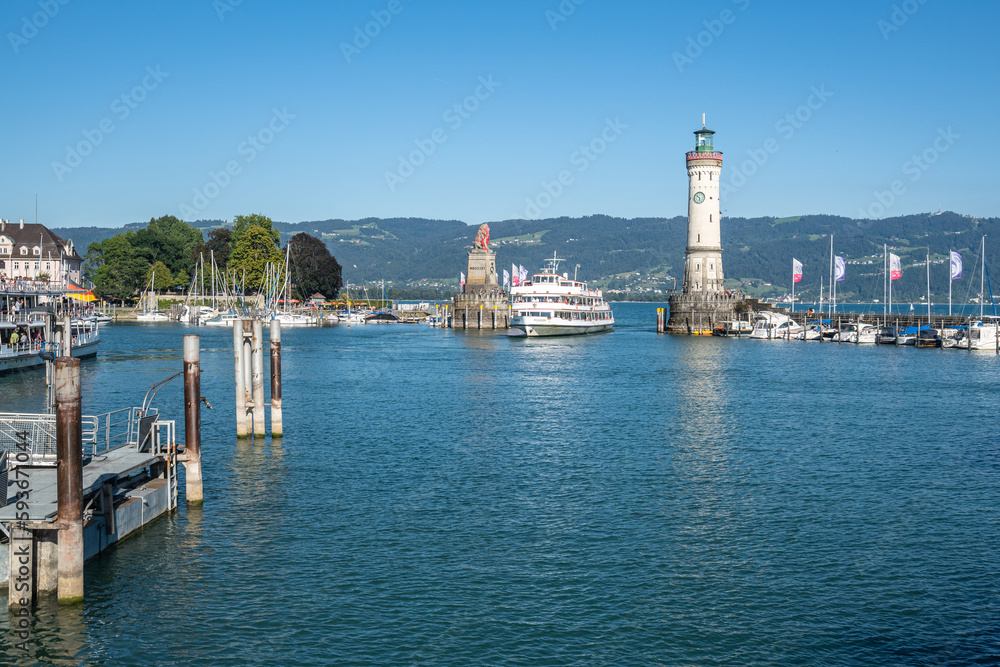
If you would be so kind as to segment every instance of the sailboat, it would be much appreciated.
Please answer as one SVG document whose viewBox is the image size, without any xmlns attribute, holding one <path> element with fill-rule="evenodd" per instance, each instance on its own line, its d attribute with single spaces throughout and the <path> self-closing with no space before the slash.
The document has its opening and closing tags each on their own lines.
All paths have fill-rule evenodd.
<svg viewBox="0 0 1000 667">
<path fill-rule="evenodd" d="M 1000 353 L 1000 317 L 997 316 L 994 303 L 994 313 L 991 317 L 983 314 L 984 299 L 980 297 L 980 310 L 979 321 L 971 324 L 967 330 L 958 332 L 954 349 L 975 350 L 988 350 Z M 986 286 L 989 286 L 990 303 L 993 303 L 992 287 L 986 282 L 987 274 L 985 259 L 985 235 L 982 240 L 981 253 L 981 284 L 980 295 L 986 295 Z"/>
<path fill-rule="evenodd" d="M 319 318 L 302 312 L 294 312 L 290 310 L 289 305 L 291 301 L 289 268 L 290 256 L 290 243 L 286 247 L 286 256 L 283 275 L 284 279 L 281 288 L 278 293 L 278 297 L 274 312 L 271 319 L 279 321 L 282 327 L 311 326 L 319 323 Z"/>
<path fill-rule="evenodd" d="M 155 270 L 151 275 L 150 283 L 146 290 L 140 298 L 140 305 L 144 310 L 136 315 L 136 320 L 142 322 L 166 322 L 171 320 L 165 313 L 157 309 L 157 298 L 155 294 Z"/>
</svg>

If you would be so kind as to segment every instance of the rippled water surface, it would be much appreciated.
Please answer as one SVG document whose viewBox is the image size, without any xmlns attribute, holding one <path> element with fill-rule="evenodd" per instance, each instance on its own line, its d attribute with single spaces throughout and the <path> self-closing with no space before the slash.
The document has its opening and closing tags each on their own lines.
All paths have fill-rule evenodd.
<svg viewBox="0 0 1000 667">
<path fill-rule="evenodd" d="M 32 659 L 6 646 L 0 658 L 11 664 L 202 665 L 748 665 L 959 665 L 1000 662 L 1000 467 L 995 410 L 1000 361 L 991 354 L 846 345 L 657 336 L 654 304 L 619 304 L 614 333 L 580 338 L 528 340 L 403 325 L 284 330 L 284 440 L 235 441 L 230 330 L 161 325 L 107 327 L 99 359 L 83 364 L 86 414 L 139 403 L 148 386 L 180 369 L 181 335 L 202 334 L 203 392 L 216 409 L 204 412 L 205 508 L 179 510 L 86 566 L 86 604 L 72 611 L 42 605 L 33 624 Z M 45 378 L 38 372 L 0 378 L 0 410 L 38 409 Z M 157 396 L 162 413 L 181 420 L 181 386 L 175 381 Z"/>
</svg>

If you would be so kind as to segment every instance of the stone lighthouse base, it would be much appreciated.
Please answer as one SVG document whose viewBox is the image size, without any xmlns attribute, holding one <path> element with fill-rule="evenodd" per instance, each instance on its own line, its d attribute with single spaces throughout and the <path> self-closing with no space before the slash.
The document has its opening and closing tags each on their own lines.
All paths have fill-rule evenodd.
<svg viewBox="0 0 1000 667">
<path fill-rule="evenodd" d="M 683 334 L 710 335 L 714 327 L 736 318 L 737 313 L 736 306 L 744 301 L 742 297 L 713 294 L 674 294 L 669 297 L 669 317 L 666 327 L 666 333 Z"/>
</svg>

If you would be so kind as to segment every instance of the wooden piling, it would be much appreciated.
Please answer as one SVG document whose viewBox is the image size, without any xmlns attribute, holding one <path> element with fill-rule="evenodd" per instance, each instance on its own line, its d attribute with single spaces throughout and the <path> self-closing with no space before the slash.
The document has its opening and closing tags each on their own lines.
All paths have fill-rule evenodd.
<svg viewBox="0 0 1000 667">
<path fill-rule="evenodd" d="M 182 460 L 186 475 L 186 501 L 190 504 L 201 504 L 203 500 L 203 487 L 201 463 L 200 420 L 200 405 L 201 401 L 200 384 L 200 335 L 184 335 L 183 341 L 184 394 L 185 408 L 185 448 Z"/>
<path fill-rule="evenodd" d="M 252 358 L 251 376 L 252 380 L 253 414 L 253 435 L 265 436 L 264 385 L 263 352 L 263 324 L 261 320 L 255 319 L 252 324 L 251 350 Z"/>
<path fill-rule="evenodd" d="M 271 385 L 271 431 L 272 437 L 282 437 L 282 408 L 281 385 L 281 354 L 280 321 L 272 320 L 270 324 L 270 363 Z"/>
<path fill-rule="evenodd" d="M 250 436 L 250 430 L 247 419 L 246 390 L 246 383 L 244 377 L 244 348 L 243 321 L 238 319 L 233 322 L 234 359 L 236 414 L 236 433 L 238 438 Z"/>
<path fill-rule="evenodd" d="M 58 598 L 60 603 L 72 603 L 82 601 L 84 593 L 83 569 L 84 561 L 82 475 L 82 439 L 80 365 L 79 359 L 63 356 L 55 361 L 56 395 L 57 479 L 59 532 L 58 545 Z"/>
</svg>

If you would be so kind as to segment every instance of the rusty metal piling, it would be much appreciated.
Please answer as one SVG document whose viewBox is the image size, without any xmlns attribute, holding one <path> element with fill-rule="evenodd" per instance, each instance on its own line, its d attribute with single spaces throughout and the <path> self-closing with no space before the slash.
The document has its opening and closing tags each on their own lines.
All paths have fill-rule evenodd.
<svg viewBox="0 0 1000 667">
<path fill-rule="evenodd" d="M 282 437 L 282 407 L 281 384 L 281 352 L 280 321 L 273 319 L 270 323 L 270 363 L 271 385 L 271 437 Z"/>
<path fill-rule="evenodd" d="M 59 524 L 58 553 L 58 599 L 60 603 L 72 603 L 82 601 L 84 592 L 83 565 L 84 561 L 82 475 L 82 441 L 80 363 L 79 359 L 63 356 L 55 361 L 56 402 L 58 518 Z"/>
<path fill-rule="evenodd" d="M 201 463 L 201 450 L 200 405 L 201 401 L 200 380 L 200 335 L 184 335 L 183 341 L 184 394 L 185 408 L 185 446 L 183 460 L 186 476 L 186 499 L 189 504 L 201 504 L 203 500 L 203 489 Z"/>
</svg>

